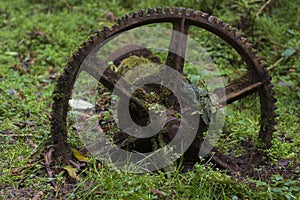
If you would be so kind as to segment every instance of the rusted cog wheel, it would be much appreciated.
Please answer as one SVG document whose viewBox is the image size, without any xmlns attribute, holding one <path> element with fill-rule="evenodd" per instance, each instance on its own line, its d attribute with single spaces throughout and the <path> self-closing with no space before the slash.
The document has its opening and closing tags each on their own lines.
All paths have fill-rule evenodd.
<svg viewBox="0 0 300 200">
<path fill-rule="evenodd" d="M 239 171 L 243 172 L 259 165 L 266 156 L 265 150 L 271 147 L 272 134 L 275 130 L 274 126 L 276 125 L 275 102 L 273 87 L 271 83 L 271 78 L 265 70 L 260 58 L 256 53 L 251 44 L 244 37 L 228 24 L 214 17 L 200 11 L 195 11 L 191 9 L 179 8 L 171 8 L 165 7 L 164 9 L 158 8 L 154 9 L 142 10 L 130 14 L 118 19 L 116 24 L 111 28 L 104 27 L 102 31 L 98 31 L 82 44 L 69 60 L 69 61 L 58 81 L 53 97 L 53 102 L 51 117 L 51 132 L 57 156 L 63 156 L 65 162 L 69 162 L 72 156 L 66 141 L 67 139 L 67 116 L 69 109 L 69 100 L 71 97 L 76 78 L 80 70 L 81 65 L 92 51 L 97 48 L 102 48 L 115 35 L 124 33 L 129 30 L 151 24 L 166 23 L 171 24 L 174 30 L 188 36 L 191 27 L 197 27 L 208 31 L 217 36 L 230 45 L 238 53 L 245 64 L 246 73 L 243 76 L 230 81 L 225 87 L 226 95 L 221 95 L 217 89 L 213 92 L 218 96 L 220 105 L 227 106 L 239 101 L 249 96 L 257 94 L 260 106 L 259 123 L 260 128 L 255 141 L 251 147 L 247 148 L 247 152 L 239 156 L 227 155 L 215 147 L 210 154 L 214 163 L 231 171 Z M 146 49 L 135 47 L 133 51 L 125 51 L 128 55 L 124 55 L 121 50 L 115 53 L 110 59 L 114 61 L 115 65 L 118 65 L 130 55 L 135 55 L 145 57 L 155 63 L 160 62 L 158 58 Z M 182 73 L 184 65 L 184 58 L 169 51 L 166 60 L 165 64 L 173 68 Z M 120 75 L 108 69 L 104 73 L 99 81 L 109 90 L 112 91 L 114 87 L 114 80 L 118 79 Z M 191 146 L 183 156 L 189 158 L 187 162 L 197 163 L 201 140 L 195 139 Z M 178 38 L 172 34 L 169 49 L 176 49 L 184 54 L 187 46 L 187 40 L 183 38 Z M 138 108 L 136 111 L 144 112 L 145 110 L 138 99 L 132 98 L 133 104 L 136 104 Z M 201 125 L 200 132 L 205 130 L 205 125 Z M 136 147 L 141 140 L 136 140 Z"/>
</svg>

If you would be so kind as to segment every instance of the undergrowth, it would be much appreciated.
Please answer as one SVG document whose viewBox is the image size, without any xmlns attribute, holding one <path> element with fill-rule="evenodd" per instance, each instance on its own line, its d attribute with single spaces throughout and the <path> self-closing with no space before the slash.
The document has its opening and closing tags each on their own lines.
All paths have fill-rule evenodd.
<svg viewBox="0 0 300 200">
<path fill-rule="evenodd" d="M 300 55 L 299 50 L 300 32 L 299 1 L 295 0 L 288 1 L 274 0 L 260 12 L 265 1 L 241 0 L 233 2 L 228 0 L 216 1 L 211 0 L 173 1 L 139 1 L 135 0 L 125 1 L 86 1 L 74 0 L 54 1 L 20 0 L 8 1 L 0 0 L 0 89 L 1 93 L 0 100 L 0 197 L 4 199 L 28 199 L 40 194 L 41 199 L 135 199 L 139 198 L 144 199 L 300 199 L 299 181 L 300 141 L 299 131 L 300 103 Z M 92 159 L 78 175 L 78 180 L 74 183 L 59 166 L 54 167 L 55 177 L 50 179 L 44 165 L 44 155 L 51 142 L 50 135 L 49 114 L 52 102 L 51 97 L 57 77 L 63 70 L 66 59 L 82 41 L 104 24 L 112 25 L 116 17 L 137 9 L 164 5 L 189 7 L 205 11 L 220 18 L 238 28 L 255 46 L 270 70 L 276 90 L 278 121 L 277 130 L 268 153 L 273 171 L 268 174 L 268 167 L 257 168 L 257 179 L 247 178 L 241 180 L 228 176 L 225 171 L 214 169 L 209 163 L 203 162 L 196 166 L 195 170 L 183 174 L 179 172 L 175 166 L 170 166 L 166 172 L 158 172 L 139 175 L 122 172 L 115 170 Z M 233 132 L 244 133 L 253 132 L 248 126 L 249 119 L 254 131 L 258 119 L 247 118 L 252 112 L 242 108 L 237 111 L 228 110 L 228 120 L 232 122 Z M 226 68 L 227 62 L 235 59 L 226 51 L 221 55 L 215 50 L 209 51 L 218 63 Z M 225 50 L 224 45 L 210 44 L 216 49 Z M 236 136 L 232 135 L 231 142 L 237 141 L 245 135 Z M 208 33 L 203 32 L 202 38 L 214 40 Z M 76 140 L 72 140 L 72 144 L 76 146 Z M 51 184 L 55 180 L 56 188 Z"/>
</svg>

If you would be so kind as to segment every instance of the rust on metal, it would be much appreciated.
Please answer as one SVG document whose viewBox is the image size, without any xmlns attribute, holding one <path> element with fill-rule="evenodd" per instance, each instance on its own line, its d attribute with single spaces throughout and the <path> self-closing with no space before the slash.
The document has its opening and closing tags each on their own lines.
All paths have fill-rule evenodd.
<svg viewBox="0 0 300 200">
<path fill-rule="evenodd" d="M 64 161 L 68 163 L 72 156 L 70 149 L 67 143 L 67 115 L 69 108 L 68 102 L 71 96 L 74 85 L 82 63 L 88 56 L 90 52 L 107 39 L 112 37 L 117 34 L 142 26 L 155 23 L 163 23 L 167 22 L 173 24 L 173 30 L 188 35 L 188 30 L 191 25 L 204 29 L 218 36 L 226 42 L 237 51 L 246 64 L 248 72 L 251 76 L 247 77 L 246 84 L 240 84 L 238 78 L 235 82 L 229 83 L 225 88 L 227 97 L 220 97 L 219 104 L 224 105 L 238 100 L 249 94 L 256 92 L 259 94 L 261 110 L 260 117 L 260 130 L 257 136 L 263 145 L 244 155 L 237 158 L 220 153 L 215 147 L 212 153 L 212 160 L 219 165 L 231 171 L 245 171 L 260 164 L 265 155 L 263 151 L 271 146 L 272 134 L 275 130 L 275 101 L 273 87 L 270 77 L 264 67 L 259 56 L 258 56 L 250 43 L 234 28 L 215 17 L 197 10 L 173 7 L 171 10 L 169 7 L 161 8 L 159 7 L 155 9 L 141 10 L 117 19 L 117 23 L 111 28 L 105 26 L 102 31 L 98 31 L 81 45 L 69 60 L 67 65 L 63 73 L 58 80 L 56 88 L 53 94 L 53 102 L 51 116 L 51 133 L 53 140 L 56 156 L 62 156 Z M 184 65 L 184 56 L 186 48 L 186 38 L 178 38 L 172 34 L 166 64 L 182 73 Z M 121 61 L 130 55 L 139 55 L 148 58 L 152 57 L 152 53 L 144 49 L 137 49 L 124 56 L 121 50 L 113 55 L 109 59 L 113 60 L 115 65 L 119 65 Z M 119 75 L 110 70 L 106 70 L 99 81 L 108 89 L 111 91 L 115 88 L 114 81 L 120 78 Z M 193 165 L 198 159 L 193 157 L 197 157 L 201 142 L 201 139 L 195 139 L 191 147 L 183 156 L 190 159 Z M 132 98 L 137 105 L 137 109 L 141 108 L 146 109 L 139 99 Z M 201 135 L 206 129 L 204 122 L 199 129 Z M 144 144 L 150 141 L 134 140 L 137 147 L 139 142 Z M 174 54 L 170 51 L 180 52 L 180 56 Z M 154 57 L 152 62 L 159 62 L 159 59 Z M 241 163 L 243 159 L 247 161 L 248 165 Z M 120 92 L 129 95 L 120 88 Z M 90 74 L 97 73 L 92 70 Z"/>
</svg>

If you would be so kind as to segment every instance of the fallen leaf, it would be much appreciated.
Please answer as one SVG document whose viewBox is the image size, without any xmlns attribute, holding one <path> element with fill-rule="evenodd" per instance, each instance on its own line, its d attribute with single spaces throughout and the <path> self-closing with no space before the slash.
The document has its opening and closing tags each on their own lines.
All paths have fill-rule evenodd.
<svg viewBox="0 0 300 200">
<path fill-rule="evenodd" d="M 70 164 L 73 165 L 76 169 L 80 169 L 81 165 L 76 163 L 77 162 L 75 162 L 71 160 L 69 160 Z"/>
<path fill-rule="evenodd" d="M 83 109 L 81 110 L 89 109 L 93 109 L 95 106 L 92 104 L 84 100 L 80 99 L 73 99 L 69 100 L 69 105 L 74 109 Z"/>
<path fill-rule="evenodd" d="M 296 52 L 296 49 L 286 49 L 282 54 L 282 56 L 284 59 L 285 60 L 286 60 Z"/>
<path fill-rule="evenodd" d="M 89 158 L 84 155 L 76 149 L 71 147 L 71 152 L 72 150 L 73 155 L 78 161 L 85 162 L 89 162 Z"/>
<path fill-rule="evenodd" d="M 64 169 L 68 172 L 69 176 L 77 180 L 78 180 L 78 177 L 76 171 L 77 173 L 77 169 L 74 168 L 68 165 L 68 166 L 63 167 L 63 169 Z"/>
<path fill-rule="evenodd" d="M 40 200 L 42 195 L 44 194 L 42 193 L 44 192 L 40 191 L 30 200 Z"/>
</svg>

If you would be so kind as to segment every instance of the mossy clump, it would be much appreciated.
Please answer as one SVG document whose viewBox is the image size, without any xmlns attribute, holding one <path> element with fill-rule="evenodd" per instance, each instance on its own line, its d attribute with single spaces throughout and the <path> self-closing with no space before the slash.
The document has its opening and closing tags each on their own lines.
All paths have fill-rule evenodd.
<svg viewBox="0 0 300 200">
<path fill-rule="evenodd" d="M 141 66 L 146 64 L 150 64 L 152 62 L 146 58 L 142 57 L 139 57 L 134 55 L 122 60 L 122 61 L 120 65 L 117 69 L 117 73 L 118 72 L 122 75 L 123 75 L 128 71 L 137 66 Z"/>
</svg>

